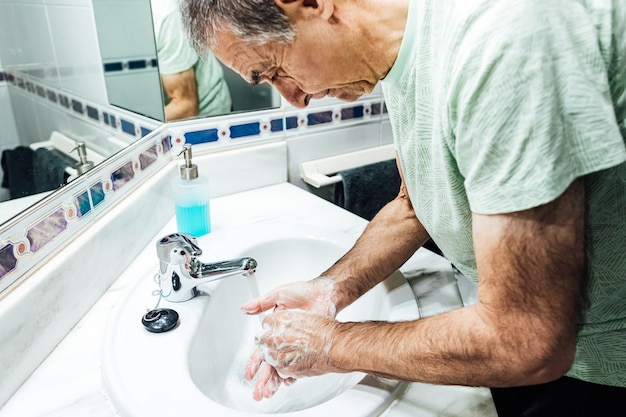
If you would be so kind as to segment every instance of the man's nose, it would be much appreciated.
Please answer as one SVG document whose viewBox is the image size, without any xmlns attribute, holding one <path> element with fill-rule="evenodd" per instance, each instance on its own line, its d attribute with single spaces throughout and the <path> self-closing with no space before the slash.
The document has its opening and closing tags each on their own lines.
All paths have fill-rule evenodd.
<svg viewBox="0 0 626 417">
<path fill-rule="evenodd" d="M 309 104 L 310 98 L 308 94 L 301 90 L 295 81 L 291 80 L 290 78 L 278 77 L 272 84 L 279 92 L 283 98 L 296 108 L 305 108 Z"/>
</svg>

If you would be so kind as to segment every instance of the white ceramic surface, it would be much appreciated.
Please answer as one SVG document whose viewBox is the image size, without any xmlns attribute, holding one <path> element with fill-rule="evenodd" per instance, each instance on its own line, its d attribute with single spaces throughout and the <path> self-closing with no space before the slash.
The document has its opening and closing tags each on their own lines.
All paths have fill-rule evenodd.
<svg viewBox="0 0 626 417">
<path fill-rule="evenodd" d="M 202 295 L 182 303 L 161 302 L 160 306 L 176 309 L 180 316 L 179 325 L 169 333 L 153 334 L 143 329 L 140 320 L 146 309 L 154 306 L 156 299 L 152 293 L 157 287 L 149 273 L 121 304 L 108 324 L 103 363 L 105 386 L 114 406 L 123 417 L 164 416 L 182 413 L 187 416 L 202 415 L 226 416 L 281 413 L 291 416 L 318 416 L 339 411 L 346 416 L 367 416 L 377 413 L 394 399 L 388 389 L 378 389 L 370 385 L 358 385 L 364 374 L 333 374 L 302 379 L 290 386 L 283 386 L 272 399 L 256 402 L 251 397 L 252 385 L 243 379 L 243 370 L 248 356 L 252 350 L 254 334 L 260 330 L 260 318 L 243 314 L 240 305 L 253 297 L 247 280 L 255 280 L 261 294 L 283 283 L 316 277 L 351 247 L 355 240 L 352 235 L 319 227 L 286 225 L 270 222 L 251 227 L 230 229 L 225 233 L 215 232 L 198 240 L 204 253 L 201 259 L 206 262 L 248 256 L 256 258 L 258 265 L 254 278 L 236 276 L 202 286 Z M 339 314 L 339 320 L 406 320 L 418 317 L 414 295 L 402 275 L 398 272 Z"/>
</svg>

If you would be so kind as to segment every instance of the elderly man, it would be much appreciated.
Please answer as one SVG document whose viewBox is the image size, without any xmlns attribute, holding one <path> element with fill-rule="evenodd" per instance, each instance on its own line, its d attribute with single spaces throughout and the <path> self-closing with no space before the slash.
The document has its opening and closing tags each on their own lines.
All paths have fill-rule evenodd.
<svg viewBox="0 0 626 417">
<path fill-rule="evenodd" d="M 379 212 L 350 251 L 320 277 L 277 289 L 241 307 L 250 315 L 270 310 L 245 374 L 248 379 L 256 378 L 254 397 L 270 397 L 284 380 L 330 372 L 360 371 L 403 380 L 491 387 L 499 415 L 551 416 L 596 415 L 606 404 L 622 404 L 626 394 L 626 255 L 626 3 L 622 0 L 185 0 L 182 5 L 185 23 L 197 49 L 208 49 L 252 84 L 271 82 L 291 104 L 303 108 L 312 99 L 329 96 L 352 101 L 382 82 L 403 181 L 398 197 Z M 478 303 L 433 317 L 398 323 L 376 322 L 340 323 L 333 317 L 401 265 L 430 237 L 453 264 L 478 284 Z"/>
</svg>

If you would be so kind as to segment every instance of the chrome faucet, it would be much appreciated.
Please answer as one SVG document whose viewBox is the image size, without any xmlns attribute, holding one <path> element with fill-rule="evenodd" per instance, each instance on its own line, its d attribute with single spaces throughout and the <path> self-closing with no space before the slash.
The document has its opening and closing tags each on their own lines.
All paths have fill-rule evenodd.
<svg viewBox="0 0 626 417">
<path fill-rule="evenodd" d="M 192 236 L 181 233 L 174 233 L 160 239 L 156 244 L 159 263 L 158 281 L 162 297 L 169 301 L 180 302 L 189 300 L 197 295 L 197 286 L 210 282 L 241 274 L 250 275 L 254 273 L 257 265 L 255 260 L 248 257 L 211 263 L 203 263 L 195 257 L 202 255 L 202 250 L 197 244 L 197 240 Z"/>
</svg>

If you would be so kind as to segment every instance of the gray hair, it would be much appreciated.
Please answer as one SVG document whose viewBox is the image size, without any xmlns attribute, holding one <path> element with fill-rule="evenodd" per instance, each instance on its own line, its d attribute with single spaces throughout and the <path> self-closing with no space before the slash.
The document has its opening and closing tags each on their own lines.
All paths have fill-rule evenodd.
<svg viewBox="0 0 626 417">
<path fill-rule="evenodd" d="M 215 46 L 215 36 L 221 30 L 225 29 L 230 30 L 243 41 L 252 45 L 258 45 L 273 41 L 288 43 L 292 42 L 295 37 L 295 30 L 281 8 L 277 6 L 273 0 L 179 0 L 183 23 L 186 29 L 191 44 L 200 56 L 204 56 L 211 47 Z"/>
</svg>

